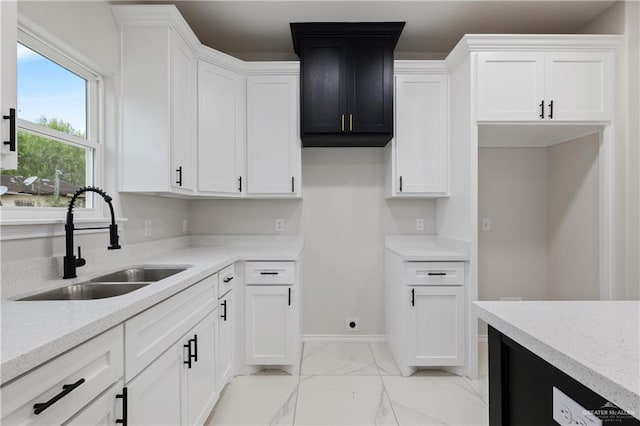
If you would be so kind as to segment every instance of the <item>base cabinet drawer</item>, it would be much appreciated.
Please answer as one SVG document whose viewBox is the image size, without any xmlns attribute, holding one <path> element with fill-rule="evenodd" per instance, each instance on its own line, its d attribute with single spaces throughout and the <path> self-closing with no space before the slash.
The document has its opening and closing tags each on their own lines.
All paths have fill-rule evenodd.
<svg viewBox="0 0 640 426">
<path fill-rule="evenodd" d="M 51 425 L 64 423 L 86 406 L 91 401 L 123 377 L 123 326 L 118 326 L 69 351 L 2 387 L 2 419 L 1 424 L 6 425 Z M 33 408 L 37 404 L 38 409 Z"/>
<path fill-rule="evenodd" d="M 283 261 L 275 262 L 246 262 L 245 271 L 245 282 L 247 285 L 256 284 L 277 285 L 284 284 L 293 284 L 295 276 L 294 273 L 294 262 Z"/>
<path fill-rule="evenodd" d="M 215 274 L 136 316 L 125 322 L 125 343 L 126 347 L 125 368 L 125 382 L 127 383 L 182 336 L 216 306 L 214 297 L 217 284 L 218 276 Z"/>
<path fill-rule="evenodd" d="M 433 285 L 437 286 L 452 285 L 464 285 L 465 281 L 465 262 L 407 262 L 406 271 L 406 280 L 408 285 Z"/>
</svg>

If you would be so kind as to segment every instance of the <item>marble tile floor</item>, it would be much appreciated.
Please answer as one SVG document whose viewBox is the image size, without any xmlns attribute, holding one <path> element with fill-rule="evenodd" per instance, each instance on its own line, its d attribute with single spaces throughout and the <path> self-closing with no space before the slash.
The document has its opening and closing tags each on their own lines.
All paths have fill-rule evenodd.
<svg viewBox="0 0 640 426">
<path fill-rule="evenodd" d="M 393 359 L 384 343 L 321 343 L 311 342 L 304 345 L 300 376 L 291 376 L 271 370 L 252 376 L 238 376 L 227 386 L 205 426 L 224 425 L 453 425 L 488 425 L 488 381 L 486 375 L 486 356 L 480 355 L 480 376 L 478 380 L 471 380 L 437 370 L 421 370 L 410 377 L 401 377 Z"/>
</svg>

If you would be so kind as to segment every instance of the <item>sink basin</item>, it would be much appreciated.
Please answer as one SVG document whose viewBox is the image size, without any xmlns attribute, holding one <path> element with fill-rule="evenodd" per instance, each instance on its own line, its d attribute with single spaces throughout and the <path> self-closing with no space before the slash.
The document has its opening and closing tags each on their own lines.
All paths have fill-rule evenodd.
<svg viewBox="0 0 640 426">
<path fill-rule="evenodd" d="M 113 283 L 156 282 L 186 270 L 188 268 L 182 267 L 158 267 L 149 266 L 145 267 L 141 267 L 129 268 L 94 278 L 89 282 L 109 283 Z"/>
<path fill-rule="evenodd" d="M 113 283 L 109 284 L 87 283 L 76 284 L 51 290 L 17 300 L 21 301 L 34 301 L 57 300 L 86 300 L 108 298 L 123 295 L 150 284 L 148 283 L 139 283 Z"/>
</svg>

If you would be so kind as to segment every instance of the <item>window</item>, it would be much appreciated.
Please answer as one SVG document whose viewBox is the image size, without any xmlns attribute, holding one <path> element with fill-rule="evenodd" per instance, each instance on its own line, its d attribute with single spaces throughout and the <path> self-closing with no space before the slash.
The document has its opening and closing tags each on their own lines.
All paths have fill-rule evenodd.
<svg viewBox="0 0 640 426">
<path fill-rule="evenodd" d="M 98 121 L 98 98 L 100 82 L 99 76 L 61 52 L 31 35 L 19 29 L 17 51 L 17 104 L 18 166 L 16 170 L 2 170 L 1 177 L 2 193 L 0 200 L 4 209 L 12 207 L 33 210 L 37 207 L 48 208 L 65 208 L 72 194 L 79 188 L 88 185 L 96 185 L 96 165 L 100 156 Z M 85 193 L 75 203 L 76 208 L 93 209 L 93 193 Z"/>
</svg>

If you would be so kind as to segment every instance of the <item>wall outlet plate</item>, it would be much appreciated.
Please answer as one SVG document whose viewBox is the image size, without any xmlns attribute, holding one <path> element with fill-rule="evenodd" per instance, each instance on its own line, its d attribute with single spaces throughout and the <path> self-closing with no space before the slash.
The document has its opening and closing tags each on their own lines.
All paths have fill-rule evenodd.
<svg viewBox="0 0 640 426">
<path fill-rule="evenodd" d="M 184 234 L 188 233 L 189 227 L 189 223 L 188 219 L 183 219 L 182 226 L 182 230 Z"/>
<path fill-rule="evenodd" d="M 602 421 L 590 412 L 557 388 L 553 386 L 553 418 L 556 423 L 562 425 L 597 426 L 602 426 Z"/>
<path fill-rule="evenodd" d="M 416 218 L 416 231 L 424 231 L 424 219 L 422 218 Z"/>
<path fill-rule="evenodd" d="M 345 318 L 345 322 L 346 330 L 349 331 L 360 331 L 359 324 L 359 318 Z"/>
<path fill-rule="evenodd" d="M 150 220 L 144 220 L 144 235 L 145 237 L 149 237 L 152 236 L 152 221 Z"/>
<path fill-rule="evenodd" d="M 486 232 L 491 231 L 491 219 L 489 218 L 482 218 L 481 224 L 482 226 L 482 231 Z"/>
<path fill-rule="evenodd" d="M 284 219 L 279 218 L 275 220 L 275 230 L 276 232 L 280 232 L 284 231 L 285 223 L 284 224 Z"/>
</svg>

